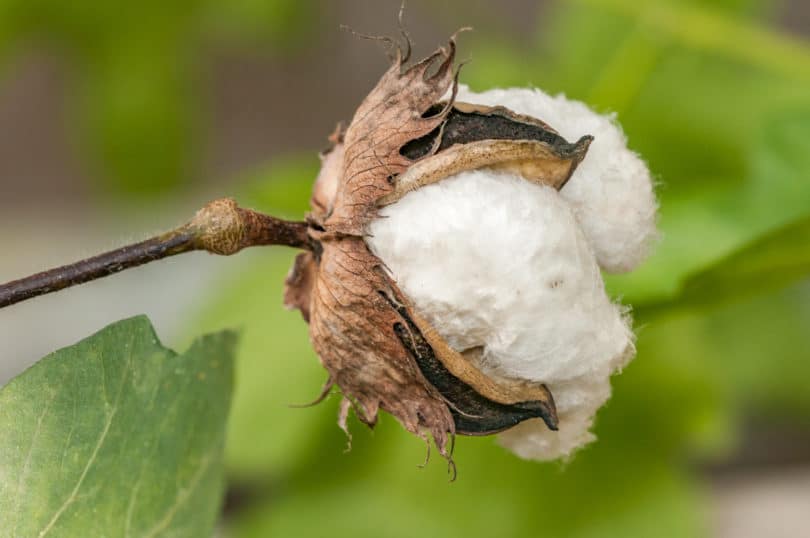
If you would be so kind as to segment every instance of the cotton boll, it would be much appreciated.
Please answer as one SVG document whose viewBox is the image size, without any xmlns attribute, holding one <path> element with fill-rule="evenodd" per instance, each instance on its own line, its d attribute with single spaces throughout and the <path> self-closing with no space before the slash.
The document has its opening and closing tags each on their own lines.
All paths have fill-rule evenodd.
<svg viewBox="0 0 810 538">
<path fill-rule="evenodd" d="M 370 227 L 368 242 L 421 315 L 458 351 L 481 347 L 479 366 L 490 375 L 544 382 L 554 395 L 560 420 L 558 433 L 530 422 L 505 434 L 504 442 L 526 457 L 549 459 L 566 455 L 592 437 L 588 431 L 594 413 L 610 395 L 609 375 L 627 361 L 633 353 L 633 338 L 621 309 L 608 299 L 591 247 L 566 200 L 554 189 L 528 182 L 518 176 L 483 170 L 462 173 L 414 191 L 384 210 Z"/>
<path fill-rule="evenodd" d="M 656 235 L 655 223 L 657 206 L 651 177 L 646 165 L 636 154 L 627 148 L 626 139 L 612 115 L 598 115 L 581 102 L 568 100 L 562 95 L 552 97 L 537 89 L 496 89 L 480 93 L 471 92 L 466 86 L 460 86 L 457 100 L 476 104 L 504 106 L 516 112 L 541 119 L 569 140 L 576 140 L 587 134 L 593 135 L 594 139 L 585 158 L 560 193 L 569 202 L 586 236 L 591 243 L 599 265 L 608 272 L 624 272 L 633 269 L 643 261 Z"/>
</svg>

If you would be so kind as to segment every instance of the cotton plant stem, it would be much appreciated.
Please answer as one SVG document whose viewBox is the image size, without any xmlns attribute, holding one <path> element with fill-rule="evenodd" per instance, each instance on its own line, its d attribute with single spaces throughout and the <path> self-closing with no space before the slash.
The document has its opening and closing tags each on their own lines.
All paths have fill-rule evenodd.
<svg viewBox="0 0 810 538">
<path fill-rule="evenodd" d="M 220 255 L 230 255 L 252 246 L 280 245 L 308 249 L 311 245 L 305 222 L 284 221 L 255 211 L 239 207 L 234 200 L 225 198 L 212 201 L 198 211 L 189 222 L 169 232 L 89 258 L 0 285 L 0 308 L 42 295 L 101 278 L 134 267 L 186 252 L 203 251 Z"/>
</svg>

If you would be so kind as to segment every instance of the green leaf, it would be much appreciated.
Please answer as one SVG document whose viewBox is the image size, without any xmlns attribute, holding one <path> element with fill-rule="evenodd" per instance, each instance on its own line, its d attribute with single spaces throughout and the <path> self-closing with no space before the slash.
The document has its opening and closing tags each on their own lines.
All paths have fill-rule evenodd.
<svg viewBox="0 0 810 538">
<path fill-rule="evenodd" d="M 747 297 L 760 292 L 781 288 L 810 274 L 810 217 L 806 217 L 754 241 L 748 245 L 708 268 L 691 276 L 685 280 L 679 293 L 667 300 L 637 306 L 636 311 L 641 318 L 676 309 L 689 308 L 704 308 Z"/>
<path fill-rule="evenodd" d="M 5 536 L 210 536 L 216 520 L 223 493 L 222 453 L 225 424 L 228 413 L 232 380 L 232 358 L 237 336 L 230 331 L 198 339 L 183 356 L 162 347 L 147 317 L 141 316 L 117 322 L 81 342 L 51 354 L 0 390 L 0 532 Z"/>
</svg>

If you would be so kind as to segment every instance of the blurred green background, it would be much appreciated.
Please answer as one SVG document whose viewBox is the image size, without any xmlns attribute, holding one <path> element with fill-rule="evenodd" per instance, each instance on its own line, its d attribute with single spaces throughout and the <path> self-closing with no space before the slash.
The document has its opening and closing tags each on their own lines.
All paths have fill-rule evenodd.
<svg viewBox="0 0 810 538">
<path fill-rule="evenodd" d="M 564 463 L 523 462 L 488 438 L 459 439 L 456 449 L 459 480 L 450 483 L 441 457 L 419 470 L 425 446 L 386 415 L 373 433 L 352 420 L 353 449 L 345 454 L 346 438 L 335 424 L 337 397 L 309 410 L 286 407 L 312 399 L 325 378 L 298 314 L 281 308 L 281 289 L 293 252 L 251 251 L 227 261 L 196 254 L 0 312 L 0 340 L 17 362 L 2 365 L 0 383 L 55 347 L 70 343 L 115 319 L 146 310 L 170 345 L 181 350 L 195 334 L 232 325 L 243 329 L 227 452 L 231 485 L 221 529 L 223 536 L 694 537 L 800 536 L 810 534 L 810 234 L 810 6 L 805 1 L 693 0 L 447 1 L 409 0 L 405 18 L 421 56 L 461 26 L 476 27 L 460 39 L 463 81 L 479 91 L 495 86 L 535 86 L 583 100 L 602 112 L 616 112 L 633 148 L 646 158 L 660 186 L 662 241 L 651 259 L 636 273 L 607 279 L 612 294 L 635 307 L 639 355 L 614 382 L 614 395 L 597 419 L 597 441 Z M 304 213 L 320 150 L 338 120 L 346 120 L 387 64 L 377 45 L 338 31 L 342 22 L 362 32 L 395 35 L 398 1 L 216 0 L 109 2 L 94 0 L 0 0 L 0 240 L 11 246 L 2 253 L 0 281 L 181 221 L 201 202 L 224 194 L 271 213 L 298 218 Z"/>
</svg>

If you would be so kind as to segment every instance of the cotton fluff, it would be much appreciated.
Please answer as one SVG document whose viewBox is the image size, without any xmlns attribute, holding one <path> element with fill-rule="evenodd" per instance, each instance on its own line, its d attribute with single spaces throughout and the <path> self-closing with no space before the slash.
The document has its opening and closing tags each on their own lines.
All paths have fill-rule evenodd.
<svg viewBox="0 0 810 538">
<path fill-rule="evenodd" d="M 581 104 L 531 90 L 495 90 L 478 96 L 462 88 L 458 100 L 483 104 L 501 104 L 517 112 L 541 118 L 571 141 L 587 133 L 596 136 L 587 156 L 561 192 L 529 182 L 513 174 L 482 170 L 461 173 L 410 193 L 391 206 L 385 207 L 369 229 L 368 243 L 421 314 L 458 352 L 478 348 L 480 353 L 470 354 L 484 372 L 495 377 L 519 378 L 545 383 L 554 396 L 559 418 L 559 431 L 550 431 L 540 419 L 529 420 L 501 434 L 501 442 L 522 457 L 536 459 L 563 458 L 594 438 L 590 431 L 595 413 L 610 396 L 610 376 L 634 356 L 634 339 L 625 310 L 607 297 L 599 268 L 626 271 L 640 262 L 655 231 L 656 205 L 649 173 L 641 160 L 626 148 L 624 137 L 611 118 L 597 115 Z"/>
<path fill-rule="evenodd" d="M 458 101 L 492 106 L 502 105 L 518 113 L 541 119 L 570 141 L 575 141 L 587 134 L 595 136 L 586 157 L 561 191 L 562 196 L 568 201 L 593 249 L 598 263 L 606 271 L 613 273 L 630 271 L 643 261 L 656 236 L 656 221 L 657 205 L 649 169 L 638 155 L 628 149 L 626 139 L 614 116 L 596 114 L 582 102 L 569 100 L 562 95 L 551 96 L 537 89 L 495 89 L 481 93 L 476 93 L 461 85 L 457 97 Z"/>
</svg>

